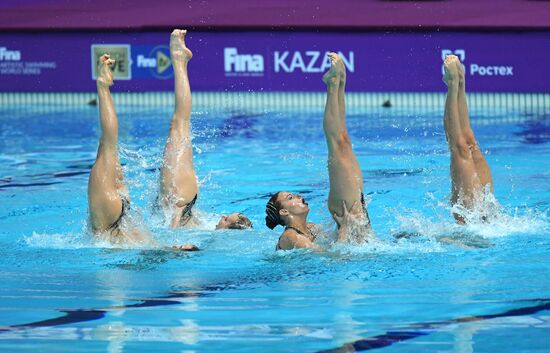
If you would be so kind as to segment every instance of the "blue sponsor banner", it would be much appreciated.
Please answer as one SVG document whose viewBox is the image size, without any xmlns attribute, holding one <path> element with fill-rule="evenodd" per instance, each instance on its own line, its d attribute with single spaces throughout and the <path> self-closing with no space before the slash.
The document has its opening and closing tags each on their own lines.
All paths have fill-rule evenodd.
<svg viewBox="0 0 550 353">
<path fill-rule="evenodd" d="M 138 80 L 163 80 L 172 79 L 174 75 L 170 56 L 169 45 L 132 45 L 132 77 Z"/>
<path fill-rule="evenodd" d="M 550 54 L 550 33 L 538 32 L 508 33 L 372 33 L 248 32 L 194 32 L 187 35 L 187 43 L 194 55 L 188 67 L 193 90 L 213 91 L 324 91 L 321 76 L 328 68 L 327 50 L 340 52 L 348 70 L 347 91 L 420 92 L 445 91 L 442 81 L 442 60 L 445 55 L 452 53 L 460 57 L 465 67 L 469 91 L 486 92 L 550 92 L 550 71 L 546 68 Z M 148 33 L 80 33 L 0 34 L 0 91 L 69 92 L 95 91 L 95 70 L 100 54 L 109 53 L 115 60 L 114 73 L 117 91 L 173 91 L 173 72 L 169 49 L 169 33 Z"/>
</svg>

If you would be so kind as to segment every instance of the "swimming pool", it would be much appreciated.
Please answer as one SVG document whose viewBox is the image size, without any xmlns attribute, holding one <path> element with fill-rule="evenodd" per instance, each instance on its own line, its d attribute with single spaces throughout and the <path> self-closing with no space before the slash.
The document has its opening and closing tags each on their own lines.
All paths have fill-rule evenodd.
<svg viewBox="0 0 550 353">
<path fill-rule="evenodd" d="M 195 163 L 201 187 L 198 209 L 206 221 L 202 230 L 169 230 L 151 213 L 150 205 L 156 195 L 159 165 L 172 107 L 118 105 L 122 161 L 134 208 L 142 214 L 143 222 L 164 245 L 194 242 L 204 251 L 193 253 L 175 253 L 161 250 L 117 249 L 93 242 L 86 233 L 88 173 L 96 153 L 98 130 L 96 107 L 50 106 L 47 112 L 30 103 L 22 108 L 0 106 L 0 269 L 0 351 L 108 352 L 289 352 L 348 351 L 381 348 L 397 352 L 542 352 L 548 349 L 550 294 L 548 201 L 550 194 L 550 116 L 526 114 L 519 110 L 478 108 L 471 113 L 474 131 L 492 169 L 496 195 L 503 209 L 494 224 L 454 225 L 447 200 L 450 191 L 449 158 L 439 108 L 421 112 L 402 108 L 348 109 L 348 128 L 363 172 L 373 228 L 381 241 L 358 248 L 341 246 L 319 255 L 304 251 L 274 252 L 279 232 L 269 231 L 263 224 L 265 202 L 269 194 L 282 189 L 302 193 L 311 205 L 310 220 L 330 226 L 330 217 L 326 209 L 328 186 L 325 143 L 321 126 L 323 107 L 302 109 L 238 110 L 195 108 L 192 119 L 195 141 Z M 253 231 L 213 231 L 218 214 L 244 211 L 254 223 Z M 395 235 L 405 232 L 419 235 L 396 241 Z"/>
</svg>

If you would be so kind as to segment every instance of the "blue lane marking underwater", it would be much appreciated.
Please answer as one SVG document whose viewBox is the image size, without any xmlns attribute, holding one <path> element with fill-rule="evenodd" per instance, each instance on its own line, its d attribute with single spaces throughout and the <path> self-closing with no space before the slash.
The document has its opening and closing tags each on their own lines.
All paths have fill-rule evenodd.
<svg viewBox="0 0 550 353">
<path fill-rule="evenodd" d="M 314 353 L 359 352 L 387 347 L 397 343 L 428 335 L 439 329 L 452 324 L 468 323 L 499 318 L 533 315 L 542 311 L 550 310 L 550 299 L 526 299 L 522 302 L 542 302 L 542 304 L 526 307 L 522 307 L 495 314 L 491 314 L 463 317 L 443 321 L 412 324 L 409 330 L 388 331 L 384 334 L 358 340 L 333 349 L 323 350 Z M 59 310 L 66 314 L 60 317 L 31 323 L 12 325 L 6 328 L 0 328 L 0 333 L 20 329 L 24 330 L 33 328 L 58 326 L 102 319 L 112 310 L 177 305 L 181 303 L 178 299 L 201 297 L 206 295 L 200 292 L 181 292 L 179 293 L 171 293 L 166 296 L 142 300 L 140 303 L 100 309 L 85 309 Z M 209 290 L 225 288 L 225 287 L 211 287 Z"/>
<path fill-rule="evenodd" d="M 387 347 L 397 343 L 428 335 L 439 329 L 449 325 L 456 324 L 488 320 L 498 318 L 522 316 L 532 315 L 544 311 L 550 310 L 550 299 L 529 299 L 525 302 L 543 302 L 543 304 L 528 307 L 524 307 L 513 309 L 500 313 L 458 318 L 444 321 L 428 323 L 420 323 L 411 326 L 411 330 L 395 331 L 388 332 L 384 334 L 358 340 L 333 349 L 318 351 L 315 353 L 330 353 L 353 352 L 358 352 L 372 350 Z"/>
</svg>

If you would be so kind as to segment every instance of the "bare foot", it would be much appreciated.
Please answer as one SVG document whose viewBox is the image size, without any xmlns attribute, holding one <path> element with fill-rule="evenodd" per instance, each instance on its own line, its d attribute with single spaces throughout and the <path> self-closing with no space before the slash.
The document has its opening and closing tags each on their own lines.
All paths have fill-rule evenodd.
<svg viewBox="0 0 550 353">
<path fill-rule="evenodd" d="M 343 61 L 339 56 L 338 54 L 334 53 L 335 57 L 336 55 L 337 61 L 336 59 L 337 70 L 339 74 L 340 80 L 340 85 L 344 85 L 345 83 L 347 74 L 346 73 L 346 67 Z"/>
<path fill-rule="evenodd" d="M 459 81 L 459 71 L 458 66 L 461 65 L 459 59 L 454 55 L 448 55 L 444 61 L 444 69 L 445 73 L 443 79 L 444 83 L 449 87 L 456 85 L 458 85 Z"/>
<path fill-rule="evenodd" d="M 185 37 L 187 30 L 176 29 L 171 33 L 170 42 L 170 50 L 171 56 L 173 61 L 182 60 L 187 63 L 191 59 L 193 55 L 191 51 L 186 47 L 185 42 Z"/>
<path fill-rule="evenodd" d="M 457 72 L 458 70 L 459 87 L 464 87 L 465 81 L 465 73 L 463 64 L 462 64 L 458 58 L 456 60 Z"/>
<path fill-rule="evenodd" d="M 341 76 L 341 69 L 338 62 L 342 60 L 339 57 L 336 53 L 331 52 L 326 55 L 330 58 L 331 64 L 330 70 L 324 74 L 322 79 L 324 83 L 328 86 L 339 85 Z M 344 75 L 345 73 L 345 67 L 344 69 Z"/>
<path fill-rule="evenodd" d="M 99 87 L 110 87 L 113 83 L 113 76 L 111 67 L 115 62 L 115 60 L 110 58 L 109 54 L 105 54 L 100 57 L 99 62 L 98 69 L 97 78 L 96 82 Z"/>
</svg>

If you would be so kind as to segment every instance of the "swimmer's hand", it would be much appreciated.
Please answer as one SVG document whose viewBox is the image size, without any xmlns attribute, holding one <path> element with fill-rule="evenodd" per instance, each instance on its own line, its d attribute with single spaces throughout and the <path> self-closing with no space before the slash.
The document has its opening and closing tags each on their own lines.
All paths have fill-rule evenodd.
<svg viewBox="0 0 550 353">
<path fill-rule="evenodd" d="M 335 213 L 332 215 L 339 226 L 337 242 L 348 242 L 348 234 L 349 226 L 353 218 L 348 209 L 344 200 L 343 199 L 342 204 L 343 214 L 340 216 Z M 350 209 L 354 209 L 357 203 L 356 200 Z"/>
<path fill-rule="evenodd" d="M 181 245 L 178 245 L 172 246 L 171 250 L 172 249 L 178 251 L 199 251 L 200 249 L 196 246 L 192 244 L 185 244 Z"/>
</svg>

